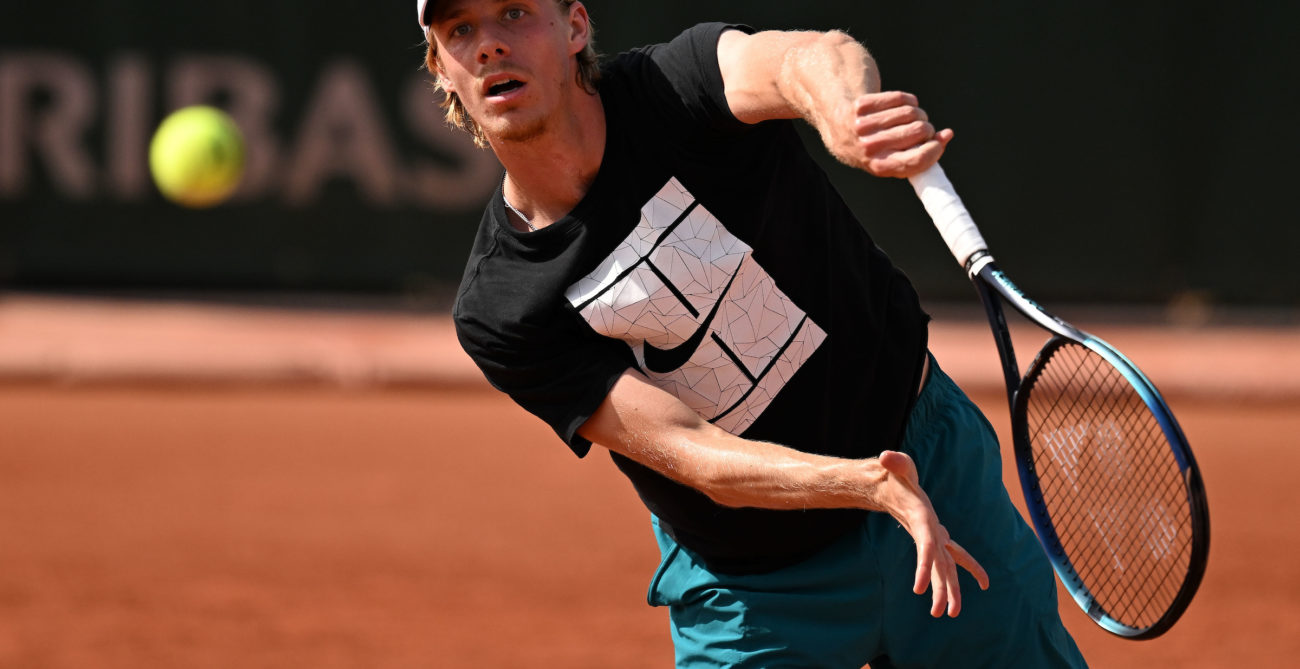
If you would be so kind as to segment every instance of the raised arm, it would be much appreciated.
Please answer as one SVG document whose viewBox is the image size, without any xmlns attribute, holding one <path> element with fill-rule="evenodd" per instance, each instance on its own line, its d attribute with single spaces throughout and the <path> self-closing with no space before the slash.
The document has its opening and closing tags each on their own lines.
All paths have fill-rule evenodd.
<svg viewBox="0 0 1300 669">
<path fill-rule="evenodd" d="M 890 513 L 917 542 L 918 562 L 914 592 L 922 594 L 928 581 L 932 588 L 932 616 L 956 616 L 961 608 L 956 565 L 969 570 L 986 589 L 988 577 L 978 563 L 948 535 L 919 485 L 916 470 L 909 456 L 888 450 L 878 458 L 852 460 L 805 453 L 779 445 L 741 439 L 709 423 L 676 398 L 648 382 L 638 373 L 629 370 L 621 377 L 597 411 L 578 431 L 583 437 L 623 455 L 671 479 L 698 490 L 723 506 L 776 509 L 855 508 Z"/>
<path fill-rule="evenodd" d="M 762 32 L 751 35 L 736 30 L 725 32 L 718 42 L 718 56 L 730 109 L 738 119 L 749 124 L 777 118 L 803 118 L 817 129 L 828 150 L 843 163 L 878 176 L 909 177 L 936 163 L 954 134 L 948 129 L 936 132 L 913 94 L 895 91 L 880 92 L 880 77 L 875 63 L 865 47 L 843 32 Z"/>
</svg>

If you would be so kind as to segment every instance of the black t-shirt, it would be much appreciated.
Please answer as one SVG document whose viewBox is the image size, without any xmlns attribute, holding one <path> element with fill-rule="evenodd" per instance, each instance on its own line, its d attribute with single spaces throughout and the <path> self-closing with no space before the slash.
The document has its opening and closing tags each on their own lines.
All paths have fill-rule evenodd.
<svg viewBox="0 0 1300 669">
<path fill-rule="evenodd" d="M 567 217 L 536 232 L 517 232 L 507 220 L 500 190 L 492 197 L 478 231 L 454 309 L 458 337 L 491 383 L 548 424 L 581 457 L 591 446 L 577 433 L 621 374 L 633 367 L 710 421 L 733 433 L 814 453 L 853 458 L 870 457 L 898 443 L 919 381 L 928 321 L 909 282 L 869 238 L 804 148 L 789 120 L 744 125 L 729 112 L 715 50 L 723 30 L 744 27 L 707 24 L 691 28 L 671 42 L 621 54 L 603 67 L 600 94 L 607 120 L 606 153 L 588 193 Z M 852 510 L 779 511 L 723 508 L 698 492 L 614 453 L 616 463 L 675 539 L 717 569 L 732 572 L 764 571 L 795 562 L 830 543 L 866 513 Z"/>
</svg>

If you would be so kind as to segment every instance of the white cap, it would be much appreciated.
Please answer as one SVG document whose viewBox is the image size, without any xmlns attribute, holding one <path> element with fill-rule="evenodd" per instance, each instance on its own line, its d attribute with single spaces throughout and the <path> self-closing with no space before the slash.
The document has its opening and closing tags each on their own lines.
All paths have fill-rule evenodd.
<svg viewBox="0 0 1300 669">
<path fill-rule="evenodd" d="M 426 20 L 425 15 L 426 8 L 428 4 L 428 0 L 418 0 L 418 19 L 422 30 L 427 32 L 430 23 Z"/>
</svg>

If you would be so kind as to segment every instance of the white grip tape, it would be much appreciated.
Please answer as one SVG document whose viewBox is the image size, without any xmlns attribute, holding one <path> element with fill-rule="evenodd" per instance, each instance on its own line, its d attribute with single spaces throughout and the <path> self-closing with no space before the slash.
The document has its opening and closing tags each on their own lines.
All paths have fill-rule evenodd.
<svg viewBox="0 0 1300 669">
<path fill-rule="evenodd" d="M 980 232 L 942 168 L 937 163 L 923 173 L 913 176 L 909 180 L 926 210 L 946 243 L 960 264 L 965 268 L 971 256 L 988 248 Z"/>
</svg>

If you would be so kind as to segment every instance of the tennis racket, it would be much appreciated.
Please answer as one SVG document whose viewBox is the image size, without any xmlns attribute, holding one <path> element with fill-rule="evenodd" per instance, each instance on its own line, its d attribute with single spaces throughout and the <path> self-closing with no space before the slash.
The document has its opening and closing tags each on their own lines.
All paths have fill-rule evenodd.
<svg viewBox="0 0 1300 669">
<path fill-rule="evenodd" d="M 1009 399 L 1015 458 L 1030 517 L 1059 578 L 1081 608 L 1105 630 L 1130 639 L 1151 639 L 1167 631 L 1186 609 L 1201 582 L 1208 556 L 1209 516 L 1202 479 L 1184 434 L 1158 391 L 1135 365 L 1105 342 L 1052 315 L 1028 297 L 997 268 L 975 224 L 941 168 L 937 165 L 910 180 L 922 203 L 960 264 L 964 267 L 984 305 L 1000 356 Z M 1022 378 L 1001 304 L 1008 304 L 1051 335 Z"/>
</svg>

